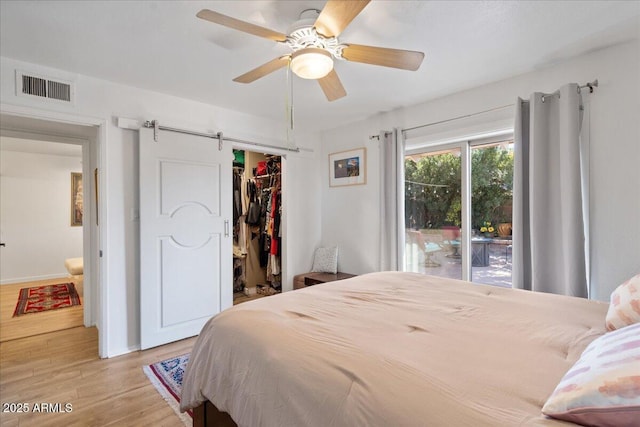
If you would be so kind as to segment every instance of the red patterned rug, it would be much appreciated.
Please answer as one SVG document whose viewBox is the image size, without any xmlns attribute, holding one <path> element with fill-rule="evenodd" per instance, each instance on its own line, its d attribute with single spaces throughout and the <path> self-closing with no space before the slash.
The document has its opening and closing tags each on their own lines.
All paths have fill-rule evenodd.
<svg viewBox="0 0 640 427">
<path fill-rule="evenodd" d="M 80 299 L 73 283 L 65 283 L 63 284 L 47 285 L 38 287 L 22 288 L 20 291 L 17 304 L 13 316 L 14 317 L 30 313 L 34 313 L 81 305 Z"/>
</svg>

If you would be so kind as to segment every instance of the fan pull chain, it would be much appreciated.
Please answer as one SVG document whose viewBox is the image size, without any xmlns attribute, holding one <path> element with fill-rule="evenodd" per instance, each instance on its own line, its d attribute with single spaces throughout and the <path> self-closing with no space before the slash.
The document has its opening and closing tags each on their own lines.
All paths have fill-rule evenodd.
<svg viewBox="0 0 640 427">
<path fill-rule="evenodd" d="M 287 142 L 289 146 L 294 146 L 293 136 L 294 126 L 294 117 L 293 94 L 293 80 L 292 73 L 290 65 L 291 61 L 290 59 L 287 66 L 286 79 L 287 89 L 285 97 L 285 117 L 287 124 L 286 123 L 287 128 L 286 132 Z"/>
</svg>

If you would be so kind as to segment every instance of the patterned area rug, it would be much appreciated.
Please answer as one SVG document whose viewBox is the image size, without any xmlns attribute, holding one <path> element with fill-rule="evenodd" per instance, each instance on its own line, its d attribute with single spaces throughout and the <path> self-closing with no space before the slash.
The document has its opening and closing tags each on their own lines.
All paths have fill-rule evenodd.
<svg viewBox="0 0 640 427">
<path fill-rule="evenodd" d="M 73 283 L 64 283 L 62 284 L 48 285 L 36 287 L 24 288 L 20 290 L 17 304 L 13 316 L 14 317 L 26 314 L 71 307 L 77 305 L 81 305 L 80 298 Z"/>
<path fill-rule="evenodd" d="M 159 362 L 150 365 L 143 366 L 143 370 L 151 382 L 164 399 L 171 407 L 186 426 L 192 427 L 192 412 L 181 413 L 179 408 L 180 398 L 184 373 L 189 360 L 189 353 Z"/>
</svg>

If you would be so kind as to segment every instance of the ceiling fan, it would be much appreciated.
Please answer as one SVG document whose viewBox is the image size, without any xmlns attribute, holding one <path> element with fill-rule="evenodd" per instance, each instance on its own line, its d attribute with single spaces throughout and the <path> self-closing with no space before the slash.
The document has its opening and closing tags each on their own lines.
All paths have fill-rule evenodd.
<svg viewBox="0 0 640 427">
<path fill-rule="evenodd" d="M 204 9 L 197 13 L 197 17 L 227 27 L 285 44 L 292 49 L 292 53 L 278 57 L 234 79 L 235 82 L 250 83 L 283 67 L 290 65 L 292 71 L 301 78 L 317 79 L 328 101 L 333 101 L 345 96 L 346 92 L 333 66 L 333 58 L 414 71 L 418 69 L 424 57 L 422 52 L 377 47 L 339 42 L 338 37 L 355 17 L 363 10 L 370 0 L 328 0 L 322 11 L 307 9 L 301 13 L 301 19 L 294 24 L 288 35 L 230 17 L 214 11 Z M 307 12 L 318 13 L 317 18 L 303 18 Z"/>
</svg>

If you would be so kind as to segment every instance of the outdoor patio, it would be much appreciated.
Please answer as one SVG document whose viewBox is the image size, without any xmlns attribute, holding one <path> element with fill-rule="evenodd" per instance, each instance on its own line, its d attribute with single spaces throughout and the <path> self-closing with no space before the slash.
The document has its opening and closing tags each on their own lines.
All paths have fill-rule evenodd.
<svg viewBox="0 0 640 427">
<path fill-rule="evenodd" d="M 419 251 L 415 244 L 407 243 L 405 250 L 407 265 L 406 271 L 410 271 L 425 274 L 458 279 L 462 279 L 462 268 L 460 258 L 455 256 L 456 250 L 446 247 L 430 252 Z M 511 246 L 502 244 L 487 243 L 488 257 L 488 267 L 472 266 L 472 282 L 510 288 L 512 284 L 512 257 Z M 430 254 L 425 257 L 425 253 Z"/>
</svg>

